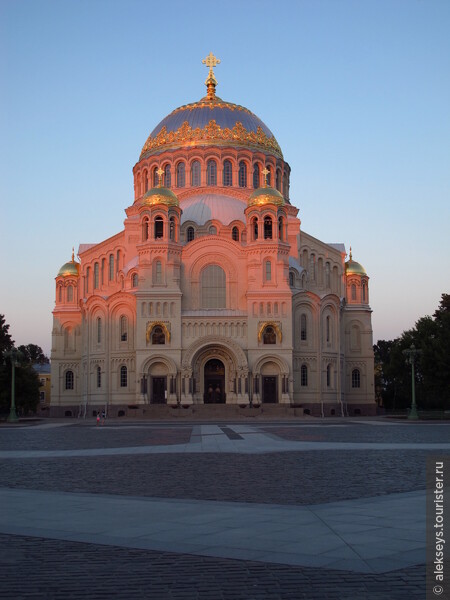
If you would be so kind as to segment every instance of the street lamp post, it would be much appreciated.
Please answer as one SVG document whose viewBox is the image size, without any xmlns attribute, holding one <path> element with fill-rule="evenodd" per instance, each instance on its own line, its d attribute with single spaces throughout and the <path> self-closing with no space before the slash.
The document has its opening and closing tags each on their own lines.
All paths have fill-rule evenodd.
<svg viewBox="0 0 450 600">
<path fill-rule="evenodd" d="M 403 350 L 403 354 L 404 354 L 408 363 L 411 364 L 412 380 L 412 403 L 408 418 L 409 419 L 417 420 L 419 418 L 417 410 L 415 395 L 415 373 L 414 366 L 418 355 L 420 355 L 422 351 L 415 348 L 414 344 L 411 344 L 410 348 Z"/>
<path fill-rule="evenodd" d="M 20 352 L 14 348 L 4 353 L 4 356 L 10 358 L 12 369 L 11 394 L 11 403 L 9 416 L 7 418 L 7 422 L 18 422 L 19 419 L 16 412 L 15 401 L 15 367 L 19 365 L 18 360 L 20 356 Z"/>
</svg>

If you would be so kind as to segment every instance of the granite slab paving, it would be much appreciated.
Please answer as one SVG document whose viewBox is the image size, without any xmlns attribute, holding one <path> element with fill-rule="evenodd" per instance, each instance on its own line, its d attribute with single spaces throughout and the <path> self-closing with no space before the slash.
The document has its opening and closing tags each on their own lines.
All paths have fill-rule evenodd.
<svg viewBox="0 0 450 600">
<path fill-rule="evenodd" d="M 412 531 L 425 520 L 425 492 L 393 494 L 381 498 L 354 500 L 302 507 L 171 499 L 142 498 L 107 495 L 36 491 L 0 488 L 0 532 L 84 542 L 233 558 L 239 549 L 240 558 L 303 566 L 320 566 L 364 573 L 380 573 L 392 570 L 394 565 L 403 568 L 425 561 L 425 539 L 406 539 L 401 537 L 395 523 L 387 525 L 379 517 L 380 511 L 391 515 L 402 506 L 404 524 Z M 370 528 L 355 532 L 355 525 L 367 526 L 369 522 Z M 335 518 L 340 516 L 339 527 L 335 529 Z"/>
<path fill-rule="evenodd" d="M 427 455 L 450 453 L 449 424 L 408 423 L 366 418 L 327 421 L 283 422 L 158 423 L 109 420 L 103 428 L 91 422 L 50 422 L 20 427 L 0 427 L 0 558 L 3 576 L 0 580 L 0 600 L 38 598 L 42 600 L 111 598 L 165 600 L 183 599 L 232 600 L 417 600 L 425 597 L 425 512 L 424 467 Z"/>
</svg>

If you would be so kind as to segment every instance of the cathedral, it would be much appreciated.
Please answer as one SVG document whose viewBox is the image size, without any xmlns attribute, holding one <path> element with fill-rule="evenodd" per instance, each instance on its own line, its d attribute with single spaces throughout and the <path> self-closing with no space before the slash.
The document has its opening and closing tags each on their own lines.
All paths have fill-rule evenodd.
<svg viewBox="0 0 450 600">
<path fill-rule="evenodd" d="M 235 405 L 235 410 L 253 412 L 276 404 L 288 414 L 317 416 L 370 415 L 376 413 L 369 278 L 363 266 L 347 255 L 343 243 L 324 243 L 302 230 L 299 211 L 289 193 L 290 168 L 272 131 L 246 107 L 219 99 L 214 68 L 220 61 L 211 53 L 203 62 L 209 68 L 204 98 L 171 111 L 151 132 L 133 169 L 134 202 L 125 209 L 124 229 L 102 242 L 79 244 L 78 255 L 62 266 L 57 275 L 51 351 L 52 386 L 50 414 L 54 416 L 93 416 L 99 409 L 114 417 L 151 414 L 151 406 L 165 404 L 167 412 L 189 408 L 200 412 L 205 404 Z"/>
</svg>

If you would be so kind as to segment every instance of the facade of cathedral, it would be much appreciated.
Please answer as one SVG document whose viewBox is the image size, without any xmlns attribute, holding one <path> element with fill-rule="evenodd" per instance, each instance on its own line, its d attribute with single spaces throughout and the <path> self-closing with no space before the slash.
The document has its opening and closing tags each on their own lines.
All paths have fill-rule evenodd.
<svg viewBox="0 0 450 600">
<path fill-rule="evenodd" d="M 78 257 L 62 266 L 56 278 L 56 298 L 52 336 L 52 415 L 90 415 L 105 408 L 111 416 L 127 415 L 153 404 L 184 406 L 217 403 L 251 406 L 278 403 L 315 416 L 375 414 L 371 313 L 368 278 L 363 266 L 347 257 L 343 244 L 325 244 L 300 229 L 299 211 L 289 200 L 290 169 L 273 134 L 261 120 L 244 107 L 220 100 L 215 91 L 217 83 L 212 69 L 218 61 L 210 53 L 205 62 L 209 68 L 206 97 L 174 110 L 152 131 L 134 168 L 134 203 L 126 209 L 125 229 L 101 243 L 79 245 Z"/>
</svg>

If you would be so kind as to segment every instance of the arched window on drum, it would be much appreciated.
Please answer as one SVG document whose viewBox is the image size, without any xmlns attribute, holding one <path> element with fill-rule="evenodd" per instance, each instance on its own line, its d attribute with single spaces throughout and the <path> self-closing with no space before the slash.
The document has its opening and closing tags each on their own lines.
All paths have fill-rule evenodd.
<svg viewBox="0 0 450 600">
<path fill-rule="evenodd" d="M 191 166 L 191 185 L 192 187 L 196 187 L 200 186 L 201 182 L 201 173 L 200 162 L 198 161 L 194 161 Z"/>
<path fill-rule="evenodd" d="M 211 159 L 207 161 L 207 185 L 210 186 L 216 186 L 217 184 L 217 165 L 215 161 Z"/>
<path fill-rule="evenodd" d="M 246 161 L 240 161 L 239 166 L 239 187 L 243 188 L 248 186 L 247 185 L 247 166 L 245 162 Z"/>
<path fill-rule="evenodd" d="M 225 160 L 223 164 L 223 186 L 227 187 L 232 186 L 232 164 L 230 160 Z"/>
</svg>

